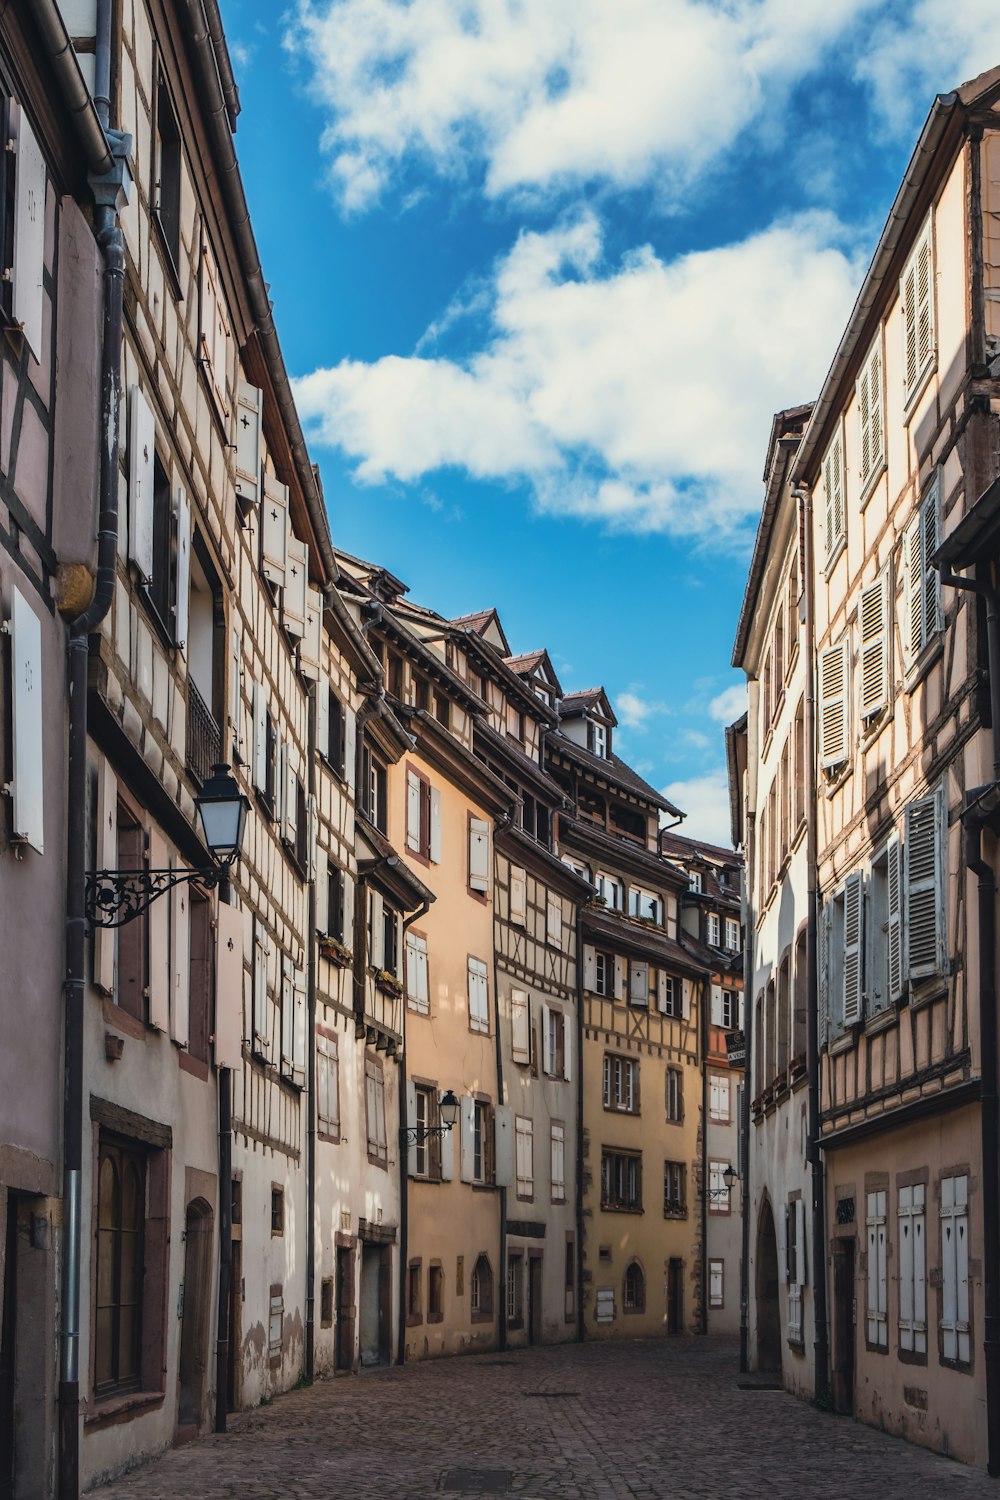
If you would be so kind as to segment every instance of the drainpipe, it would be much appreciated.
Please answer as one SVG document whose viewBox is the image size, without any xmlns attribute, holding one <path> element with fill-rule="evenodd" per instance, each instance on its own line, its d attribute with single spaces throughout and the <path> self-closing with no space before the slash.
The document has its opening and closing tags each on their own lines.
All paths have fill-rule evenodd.
<svg viewBox="0 0 1000 1500">
<path fill-rule="evenodd" d="M 223 1066 L 218 1073 L 219 1146 L 219 1274 L 217 1315 L 215 1431 L 223 1434 L 227 1429 L 229 1348 L 230 1332 L 229 1320 L 232 1273 L 232 1114 L 231 1069 Z"/>
<path fill-rule="evenodd" d="M 820 1103 L 817 932 L 818 924 L 817 822 L 818 810 L 815 680 L 815 631 L 812 535 L 812 493 L 807 488 L 795 492 L 801 508 L 800 534 L 803 539 L 804 556 L 801 571 L 804 600 L 804 649 L 808 666 L 805 701 L 807 844 L 807 975 L 808 997 L 807 1032 L 808 1119 L 807 1124 L 807 1157 L 811 1170 L 812 1222 L 813 1233 L 814 1393 L 816 1402 L 825 1401 L 829 1388 L 829 1342 L 827 1304 L 827 1268 L 825 1192 L 825 1167 L 820 1138 Z"/>
<path fill-rule="evenodd" d="M 499 1294 L 498 1323 L 498 1347 L 501 1352 L 507 1348 L 506 1250 L 507 1244 L 507 1189 L 505 1185 L 498 1185 L 499 1241 L 499 1261 L 497 1283 Z M 496 954 L 496 911 L 494 906 L 493 962 L 494 1018 L 498 1103 L 503 1103 L 503 1063 L 500 1024 L 499 988 Z M 497 835 L 510 827 L 513 823 L 514 808 L 494 820 L 493 854 L 494 874 L 493 889 L 495 902 L 497 887 Z M 513 1146 L 516 1153 L 516 1136 Z"/>
<path fill-rule="evenodd" d="M 403 1044 L 398 1060 L 398 1106 L 399 1122 L 398 1137 L 400 1245 L 399 1252 L 399 1308 L 397 1334 L 397 1364 L 405 1364 L 408 1266 L 408 1157 L 406 1099 L 406 1055 L 405 1038 L 407 1010 L 404 997 L 401 1010 L 403 1037 Z M 417 909 L 401 923 L 404 949 L 406 930 L 430 910 L 430 902 L 425 899 Z"/>
<path fill-rule="evenodd" d="M 316 771 L 318 693 L 328 690 L 321 674 L 309 698 L 307 709 L 307 787 L 313 806 L 313 844 L 308 854 L 314 865 L 308 879 L 307 904 L 307 1005 L 305 1094 L 307 1099 L 306 1186 L 307 1190 L 306 1221 L 306 1287 L 305 1376 L 311 1383 L 314 1377 L 316 1224 L 315 1219 L 316 1193 L 316 1113 L 315 1082 L 316 1075 L 315 1034 L 317 999 L 317 958 L 316 927 L 317 907 L 315 869 L 316 853 L 317 784 Z"/>
<path fill-rule="evenodd" d="M 576 926 L 577 932 L 576 958 L 577 978 L 576 1055 L 577 1059 L 576 1144 L 576 1223 L 577 1235 L 576 1252 L 577 1340 L 582 1343 L 585 1339 L 584 1286 L 584 1134 L 584 1048 L 584 996 L 583 973 L 584 964 L 583 907 L 581 903 L 577 908 Z"/>
<path fill-rule="evenodd" d="M 702 1119 L 701 1142 L 701 1184 L 700 1306 L 699 1321 L 699 1331 L 703 1336 L 708 1334 L 708 1249 L 707 1245 L 709 1193 L 710 1189 L 708 1136 L 709 1120 L 709 1090 L 708 1069 L 710 1012 L 706 988 L 710 991 L 711 980 L 706 984 L 703 980 L 700 997 L 699 1036 L 701 1055 L 701 1107 Z"/>
<path fill-rule="evenodd" d="M 750 1131 L 753 1028 L 751 1024 L 755 954 L 755 917 L 752 898 L 752 890 L 755 854 L 755 816 L 748 814 L 743 876 L 744 894 L 744 990 L 743 997 L 744 1083 L 741 1113 L 739 1127 L 743 1142 L 741 1200 L 740 1329 L 740 1372 L 745 1375 L 749 1370 L 749 1269 L 751 1194 L 750 1171 Z"/>
</svg>

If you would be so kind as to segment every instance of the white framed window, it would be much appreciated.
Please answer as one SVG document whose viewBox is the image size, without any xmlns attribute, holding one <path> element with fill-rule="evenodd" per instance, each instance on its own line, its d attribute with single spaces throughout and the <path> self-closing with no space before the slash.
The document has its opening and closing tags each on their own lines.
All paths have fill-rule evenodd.
<svg viewBox="0 0 1000 1500">
<path fill-rule="evenodd" d="M 602 759 L 607 758 L 607 732 L 605 724 L 594 721 L 590 721 L 590 748 L 595 755 Z"/>
<path fill-rule="evenodd" d="M 926 1234 L 926 1185 L 919 1183 L 898 1188 L 897 1200 L 898 1249 L 899 1253 L 899 1348 L 917 1353 L 927 1353 Z"/>
<path fill-rule="evenodd" d="M 736 1028 L 740 1025 L 739 1002 L 739 992 L 713 984 L 711 991 L 711 1024 L 729 1030 Z"/>
<path fill-rule="evenodd" d="M 683 1162 L 665 1161 L 664 1166 L 664 1217 L 686 1217 L 686 1167 Z"/>
<path fill-rule="evenodd" d="M 904 669 L 908 675 L 914 670 L 923 652 L 943 627 L 940 575 L 930 562 L 940 542 L 940 476 L 936 474 L 929 489 L 904 530 L 902 541 L 903 607 L 900 628 Z"/>
<path fill-rule="evenodd" d="M 866 1233 L 867 1247 L 866 1336 L 869 1347 L 888 1348 L 887 1291 L 887 1252 L 886 1191 L 882 1190 L 867 1193 Z"/>
<path fill-rule="evenodd" d="M 666 1016 L 678 1018 L 682 1015 L 682 981 L 676 976 L 661 973 L 659 1010 Z"/>
<path fill-rule="evenodd" d="M 683 1123 L 683 1073 L 680 1068 L 668 1067 L 666 1071 L 666 1118 L 669 1123 Z"/>
<path fill-rule="evenodd" d="M 519 1323 L 523 1316 L 523 1272 L 524 1258 L 522 1254 L 509 1256 L 508 1265 L 507 1288 L 507 1313 L 508 1323 Z"/>
<path fill-rule="evenodd" d="M 881 326 L 865 360 L 856 384 L 856 397 L 859 425 L 859 477 L 862 496 L 866 495 L 868 488 L 885 463 L 885 438 L 883 381 L 882 330 Z"/>
<path fill-rule="evenodd" d="M 944 1359 L 966 1364 L 971 1358 L 971 1333 L 969 1287 L 969 1246 L 968 1177 L 963 1174 L 941 1178 L 940 1221 L 942 1284 L 940 1329 L 942 1336 L 942 1354 Z"/>
<path fill-rule="evenodd" d="M 409 929 L 406 934 L 406 973 L 408 1008 L 423 1014 L 429 1014 L 428 956 L 427 939 Z"/>
<path fill-rule="evenodd" d="M 712 1159 L 709 1163 L 709 1195 L 708 1208 L 710 1213 L 722 1215 L 727 1215 L 731 1212 L 730 1193 L 727 1187 L 724 1174 L 729 1163 L 725 1161 Z"/>
<path fill-rule="evenodd" d="M 603 1102 L 606 1109 L 630 1113 L 639 1113 L 638 1101 L 639 1069 L 638 1060 L 609 1053 L 604 1058 Z"/>
<path fill-rule="evenodd" d="M 707 913 L 707 941 L 710 946 L 718 948 L 720 945 L 720 919 L 718 914 L 714 912 Z"/>
<path fill-rule="evenodd" d="M 629 914 L 639 919 L 653 922 L 662 926 L 662 902 L 659 896 L 640 888 L 632 887 L 629 891 Z"/>
<path fill-rule="evenodd" d="M 516 1190 L 518 1198 L 529 1199 L 533 1197 L 533 1123 L 530 1117 L 515 1116 L 515 1130 Z"/>
<path fill-rule="evenodd" d="M 909 406 L 923 386 L 924 379 L 934 365 L 936 353 L 935 330 L 935 300 L 932 220 L 929 215 L 915 244 L 900 280 L 900 303 L 903 344 L 903 383 L 904 405 Z"/>
<path fill-rule="evenodd" d="M 730 1079 L 728 1074 L 714 1074 L 710 1075 L 710 1118 L 713 1122 L 726 1124 L 730 1123 L 731 1115 L 731 1098 Z"/>
<path fill-rule="evenodd" d="M 553 1202 L 564 1202 L 566 1197 L 565 1184 L 565 1126 L 560 1122 L 552 1122 L 550 1130 L 550 1168 L 551 1196 Z"/>
<path fill-rule="evenodd" d="M 846 635 L 841 641 L 821 653 L 819 664 L 820 696 L 820 762 L 823 769 L 833 770 L 847 761 L 849 741 L 849 694 L 850 664 L 849 641 Z"/>
<path fill-rule="evenodd" d="M 486 962 L 470 956 L 468 963 L 469 1024 L 472 1031 L 488 1034 L 490 1030 L 489 1017 L 487 968 Z"/>
<path fill-rule="evenodd" d="M 725 922 L 725 947 L 727 951 L 736 952 L 740 951 L 740 923 L 735 919 L 726 917 Z"/>
<path fill-rule="evenodd" d="M 599 904 L 603 904 L 612 910 L 622 911 L 622 882 L 615 877 L 598 871 L 595 880 L 595 888 Z"/>
<path fill-rule="evenodd" d="M 689 889 L 695 893 L 701 894 L 703 890 L 702 875 L 700 871 L 692 871 L 689 875 Z"/>
<path fill-rule="evenodd" d="M 615 961 L 613 954 L 597 951 L 595 955 L 594 990 L 596 994 L 607 997 L 614 997 L 614 988 Z"/>
<path fill-rule="evenodd" d="M 828 449 L 822 466 L 825 502 L 825 548 L 827 565 L 831 562 L 842 546 L 846 538 L 846 520 L 844 478 L 843 435 L 838 422 L 838 429 Z"/>
<path fill-rule="evenodd" d="M 543 1071 L 547 1076 L 569 1079 L 570 1075 L 569 1051 L 570 1047 L 570 1036 L 564 1012 L 558 1008 L 543 1004 L 542 1009 Z"/>
</svg>

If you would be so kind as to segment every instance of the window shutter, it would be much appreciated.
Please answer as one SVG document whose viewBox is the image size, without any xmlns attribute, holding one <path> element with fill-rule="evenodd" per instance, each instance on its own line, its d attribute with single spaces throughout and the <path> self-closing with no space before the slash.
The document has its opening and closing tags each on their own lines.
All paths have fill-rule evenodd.
<svg viewBox="0 0 1000 1500">
<path fill-rule="evenodd" d="M 270 1033 L 267 989 L 269 944 L 262 926 L 258 920 L 255 924 L 253 976 L 253 1033 L 252 1044 L 254 1049 L 266 1057 L 270 1057 Z"/>
<path fill-rule="evenodd" d="M 572 1016 L 564 1011 L 563 1016 L 563 1079 L 568 1082 L 572 1080 L 573 1072 L 573 1045 Z"/>
<path fill-rule="evenodd" d="M 293 750 L 290 742 L 285 742 L 283 754 L 283 776 L 284 782 L 282 816 L 282 834 L 289 843 L 294 844 L 297 837 L 297 778 L 293 762 Z"/>
<path fill-rule="evenodd" d="M 471 957 L 468 961 L 468 979 L 469 1013 L 474 1029 L 489 1032 L 488 988 L 486 963 L 478 959 Z"/>
<path fill-rule="evenodd" d="M 283 598 L 283 622 L 289 634 L 297 638 L 303 637 L 305 630 L 306 598 L 308 583 L 308 546 L 290 533 L 287 542 L 285 574 Z"/>
<path fill-rule="evenodd" d="M 825 497 L 826 539 L 826 554 L 828 559 L 832 555 L 844 534 L 845 508 L 844 504 L 842 435 L 839 431 L 827 451 L 823 466 Z"/>
<path fill-rule="evenodd" d="M 934 318 L 931 237 L 931 226 L 929 220 L 917 250 L 916 267 L 916 337 L 918 361 L 922 369 L 933 356 L 934 348 Z"/>
<path fill-rule="evenodd" d="M 252 778 L 254 786 L 259 790 L 265 791 L 267 782 L 266 692 L 262 684 L 254 680 L 253 687 L 253 727 L 252 762 Z"/>
<path fill-rule="evenodd" d="M 830 946 L 831 903 L 825 902 L 819 914 L 818 931 L 819 946 L 818 959 L 818 1009 L 819 1047 L 825 1045 L 829 1038 L 830 1030 L 830 978 L 829 974 Z M 754 1035 L 754 1050 L 758 1059 L 762 1057 L 761 1049 L 764 1044 L 764 1038 Z"/>
<path fill-rule="evenodd" d="M 170 996 L 171 976 L 170 953 L 170 925 L 172 914 L 172 905 L 170 900 L 153 901 L 148 912 L 148 927 L 149 1023 L 160 1031 L 168 1032 L 170 1024 Z M 150 869 L 161 870 L 168 867 L 169 861 L 166 841 L 157 827 L 151 827 L 149 838 Z"/>
<path fill-rule="evenodd" d="M 900 289 L 902 313 L 904 356 L 904 396 L 907 400 L 912 396 L 935 352 L 935 344 L 931 223 L 928 219 L 903 274 Z"/>
<path fill-rule="evenodd" d="M 152 410 L 136 384 L 130 388 L 129 411 L 128 467 L 129 477 L 129 559 L 134 563 L 143 582 L 150 582 L 153 571 L 153 503 L 155 436 L 155 424 Z"/>
<path fill-rule="evenodd" d="M 641 1007 L 648 1006 L 648 984 L 649 972 L 648 963 L 644 960 L 631 960 L 629 967 L 629 1003 L 634 1006 Z"/>
<path fill-rule="evenodd" d="M 293 1025 L 292 1078 L 294 1083 L 300 1087 L 304 1087 L 306 1074 L 307 1033 L 306 980 L 305 970 L 296 968 L 293 977 L 293 991 L 294 1013 Z"/>
<path fill-rule="evenodd" d="M 316 733 L 316 750 L 332 765 L 330 739 L 330 691 L 325 679 L 321 678 L 317 683 L 315 689 Z"/>
<path fill-rule="evenodd" d="M 721 985 L 711 984 L 711 1024 L 720 1028 L 724 1025 L 723 1008 L 723 997 Z"/>
<path fill-rule="evenodd" d="M 461 1129 L 460 1142 L 460 1180 L 465 1183 L 475 1182 L 474 1159 L 474 1134 L 475 1100 L 469 1096 L 463 1095 L 460 1100 L 461 1109 L 460 1122 Z"/>
<path fill-rule="evenodd" d="M 243 915 L 239 908 L 220 901 L 217 914 L 214 1043 L 215 1066 L 236 1069 L 242 1065 L 243 1010 L 244 989 Z"/>
<path fill-rule="evenodd" d="M 908 1186 L 899 1188 L 897 1217 L 898 1231 L 899 1298 L 899 1344 L 901 1349 L 914 1350 L 914 1314 L 913 1309 L 914 1287 L 914 1257 L 912 1201 L 914 1188 Z"/>
<path fill-rule="evenodd" d="M 825 768 L 833 768 L 843 763 L 847 757 L 848 735 L 848 697 L 847 690 L 849 667 L 849 642 L 846 636 L 836 645 L 820 654 L 820 677 L 821 765 Z"/>
<path fill-rule="evenodd" d="M 176 561 L 175 596 L 173 603 L 173 630 L 175 644 L 186 653 L 189 627 L 190 567 L 192 537 L 191 504 L 186 491 L 178 486 L 174 500 L 177 554 Z"/>
<path fill-rule="evenodd" d="M 353 949 L 355 941 L 354 931 L 356 888 L 354 881 L 348 877 L 345 873 L 338 871 L 335 877 L 339 884 L 342 902 L 341 923 L 341 933 L 342 939 L 348 947 Z"/>
<path fill-rule="evenodd" d="M 794 1210 L 795 1206 L 793 1202 L 785 1202 L 785 1285 L 795 1284 L 797 1279 L 796 1266 L 796 1245 L 795 1240 L 796 1220 Z"/>
<path fill-rule="evenodd" d="M 490 835 L 489 824 L 484 820 L 473 817 L 469 823 L 469 884 L 472 890 L 486 892 L 489 888 L 489 867 Z M 432 810 L 432 831 L 434 819 Z"/>
<path fill-rule="evenodd" d="M 593 993 L 596 986 L 596 954 L 593 948 L 588 945 L 583 948 L 583 988 Z"/>
<path fill-rule="evenodd" d="M 668 980 L 668 976 L 664 970 L 660 969 L 657 973 L 657 1006 L 659 1013 L 666 1014 L 668 1009 L 668 984 L 673 983 L 672 979 Z"/>
<path fill-rule="evenodd" d="M 886 1315 L 887 1305 L 886 1258 L 886 1191 L 867 1193 L 867 1331 L 868 1343 L 882 1347 L 887 1341 Z"/>
<path fill-rule="evenodd" d="M 381 893 L 372 889 L 368 890 L 369 913 L 369 943 L 368 964 L 376 967 L 381 967 L 384 948 L 383 923 L 383 905 Z"/>
<path fill-rule="evenodd" d="M 229 691 L 229 713 L 232 735 L 233 757 L 237 764 L 242 763 L 245 757 L 242 698 L 242 682 L 243 676 L 240 632 L 234 625 L 231 634 L 231 645 Z"/>
<path fill-rule="evenodd" d="M 317 682 L 321 681 L 323 600 L 319 591 L 307 585 L 306 594 L 304 634 L 300 645 L 299 664 L 303 677 Z"/>
<path fill-rule="evenodd" d="M 880 331 L 866 359 L 857 383 L 856 393 L 859 416 L 860 438 L 860 482 L 863 491 L 884 462 L 883 438 L 884 434 L 882 385 L 882 348 Z"/>
<path fill-rule="evenodd" d="M 170 1036 L 183 1047 L 187 1047 L 189 1040 L 190 935 L 189 893 L 186 886 L 178 886 L 170 893 L 171 907 L 171 941 L 173 974 L 170 1025 Z"/>
<path fill-rule="evenodd" d="M 12 812 L 14 837 L 25 841 L 40 854 L 44 852 L 44 781 L 41 625 L 38 615 L 15 586 L 11 592 L 11 620 L 8 628 L 11 636 L 13 787 Z M 107 868 L 115 868 L 116 852 Z"/>
<path fill-rule="evenodd" d="M 804 1197 L 794 1201 L 796 1220 L 797 1280 L 799 1287 L 805 1286 L 808 1282 L 807 1271 L 805 1211 L 806 1206 Z"/>
<path fill-rule="evenodd" d="M 317 854 L 318 820 L 317 802 L 314 794 L 308 793 L 305 798 L 307 829 L 306 845 L 307 851 L 307 879 L 311 882 L 315 882 L 317 878 Z"/>
<path fill-rule="evenodd" d="M 527 917 L 526 884 L 526 873 L 522 868 L 511 866 L 510 871 L 510 922 L 524 927 Z"/>
<path fill-rule="evenodd" d="M 287 954 L 283 954 L 281 960 L 281 1029 L 280 1062 L 282 1075 L 291 1075 L 294 1049 L 294 1002 L 293 969 L 291 959 Z"/>
<path fill-rule="evenodd" d="M 864 898 L 862 876 L 858 871 L 846 877 L 844 891 L 844 937 L 845 947 L 843 968 L 844 986 L 842 1018 L 845 1026 L 853 1025 L 861 1019 L 863 974 L 862 970 L 864 907 Z"/>
<path fill-rule="evenodd" d="M 268 474 L 264 477 L 264 501 L 262 523 L 262 559 L 264 576 L 273 585 L 280 586 L 284 584 L 289 538 L 288 507 L 288 487 Z"/>
<path fill-rule="evenodd" d="M 117 838 L 117 780 L 109 761 L 102 757 L 99 763 L 97 795 L 96 864 L 99 869 L 116 870 L 118 861 Z M 117 933 L 112 929 L 98 928 L 94 930 L 93 964 L 93 978 L 95 986 L 107 995 L 113 995 L 115 988 L 115 962 Z"/>
<path fill-rule="evenodd" d="M 512 1038 L 512 1056 L 515 1063 L 530 1064 L 530 1004 L 527 992 L 519 989 L 511 989 Z"/>
<path fill-rule="evenodd" d="M 888 703 L 888 578 L 884 573 L 874 584 L 862 591 L 859 606 L 859 620 L 861 671 L 860 710 L 862 718 L 867 719 L 881 712 Z"/>
<path fill-rule="evenodd" d="M 416 1084 L 412 1081 L 407 1079 L 405 1087 L 406 1124 L 411 1130 L 415 1127 L 417 1118 L 416 1105 Z M 414 1178 L 417 1174 L 417 1142 L 411 1133 L 407 1138 L 407 1175 Z"/>
<path fill-rule="evenodd" d="M 553 1062 L 551 1040 L 551 1008 L 543 1002 L 541 1008 L 542 1058 L 542 1067 L 545 1074 L 549 1075 L 553 1074 Z"/>
<path fill-rule="evenodd" d="M 902 330 L 903 334 L 904 398 L 908 397 L 915 386 L 919 369 L 919 362 L 917 350 L 917 320 L 916 265 L 912 259 L 904 271 L 900 287 Z"/>
<path fill-rule="evenodd" d="M 942 1352 L 945 1358 L 967 1362 L 970 1358 L 970 1344 L 968 1240 L 968 1177 L 964 1175 L 942 1177 L 940 1213 L 942 1265 Z"/>
<path fill-rule="evenodd" d="M 940 478 L 936 475 L 930 490 L 922 502 L 920 510 L 921 556 L 921 588 L 923 599 L 923 644 L 943 628 L 940 587 L 940 574 L 931 561 L 939 545 L 939 531 Z"/>
<path fill-rule="evenodd" d="M 343 773 L 348 787 L 351 792 L 355 792 L 356 774 L 356 716 L 354 710 L 345 704 L 343 709 L 344 753 Z M 432 801 L 432 858 L 436 858 L 433 852 L 433 798 Z"/>
<path fill-rule="evenodd" d="M 29 347 L 37 360 L 42 359 L 42 344 L 44 295 L 46 168 L 39 144 L 29 124 L 24 108 L 18 110 L 16 150 L 12 310 L 14 319 L 21 327 Z"/>
<path fill-rule="evenodd" d="M 620 955 L 614 955 L 614 999 L 625 999 L 627 984 L 627 969 L 626 962 Z"/>
<path fill-rule="evenodd" d="M 246 503 L 256 505 L 260 497 L 262 394 L 260 389 L 240 379 L 238 385 L 236 444 L 236 489 Z"/>
<path fill-rule="evenodd" d="M 692 982 L 689 978 L 685 978 L 680 981 L 682 988 L 682 1018 L 686 1020 L 690 1019 L 692 1004 Z"/>
<path fill-rule="evenodd" d="M 497 1105 L 494 1111 L 494 1148 L 495 1182 L 498 1187 L 511 1188 L 514 1183 L 514 1167 L 513 1112 L 511 1106 Z"/>
<path fill-rule="evenodd" d="M 943 895 L 941 877 L 941 859 L 943 808 L 943 787 L 934 794 L 912 803 L 906 808 L 904 845 L 905 895 L 905 920 L 904 927 L 907 975 L 912 979 L 943 972 Z"/>
<path fill-rule="evenodd" d="M 414 770 L 407 769 L 406 840 L 407 849 L 419 853 L 421 844 L 421 808 L 422 798 L 421 793 L 422 783 L 420 778 Z"/>
<path fill-rule="evenodd" d="M 900 622 L 900 631 L 905 671 L 910 672 L 920 655 L 924 638 L 924 595 L 921 583 L 922 573 L 921 522 L 919 513 L 913 516 L 904 531 L 902 542 L 903 586 L 903 616 Z"/>
<path fill-rule="evenodd" d="M 315 903 L 316 932 L 325 935 L 330 933 L 329 919 L 330 913 L 330 882 L 329 857 L 326 850 L 318 847 L 316 856 Z"/>
<path fill-rule="evenodd" d="M 896 1005 L 902 996 L 903 986 L 902 856 L 899 836 L 893 833 L 887 842 L 887 959 L 889 994 L 889 1003 Z"/>
</svg>

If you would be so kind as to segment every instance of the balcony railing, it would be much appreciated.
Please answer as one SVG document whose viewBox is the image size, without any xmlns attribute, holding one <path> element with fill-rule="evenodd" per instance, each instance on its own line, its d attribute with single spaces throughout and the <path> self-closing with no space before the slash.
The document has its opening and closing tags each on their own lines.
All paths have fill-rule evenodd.
<svg viewBox="0 0 1000 1500">
<path fill-rule="evenodd" d="M 188 682 L 187 765 L 190 772 L 202 784 L 211 776 L 213 766 L 221 760 L 222 744 L 222 731 L 190 677 Z"/>
</svg>

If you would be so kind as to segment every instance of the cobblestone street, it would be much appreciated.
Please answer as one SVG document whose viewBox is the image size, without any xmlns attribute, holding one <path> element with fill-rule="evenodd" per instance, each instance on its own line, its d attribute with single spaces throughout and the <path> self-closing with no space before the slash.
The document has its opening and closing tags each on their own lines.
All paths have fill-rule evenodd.
<svg viewBox="0 0 1000 1500">
<path fill-rule="evenodd" d="M 180 1448 L 97 1492 L 101 1500 L 287 1500 L 358 1500 L 509 1493 L 527 1500 L 647 1500 L 722 1497 L 726 1500 L 840 1500 L 844 1497 L 993 1497 L 996 1485 L 982 1474 L 847 1420 L 824 1415 L 781 1391 L 739 1389 L 736 1346 L 730 1341 L 686 1339 L 540 1349 L 419 1364 L 354 1379 L 321 1382 L 233 1420 L 230 1432 Z"/>
</svg>

